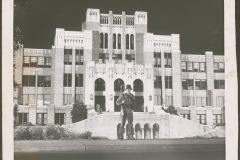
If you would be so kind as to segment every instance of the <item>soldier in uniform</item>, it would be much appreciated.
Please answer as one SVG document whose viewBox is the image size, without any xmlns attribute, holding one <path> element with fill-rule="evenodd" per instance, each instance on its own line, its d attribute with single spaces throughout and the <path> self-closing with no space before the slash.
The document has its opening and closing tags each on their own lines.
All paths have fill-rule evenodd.
<svg viewBox="0 0 240 160">
<path fill-rule="evenodd" d="M 133 134 L 134 136 L 133 121 L 133 110 L 135 110 L 135 98 L 133 94 L 129 92 L 132 90 L 131 85 L 126 85 L 126 93 L 122 94 L 120 94 L 119 98 L 117 100 L 116 104 L 122 106 L 121 125 L 119 129 L 119 137 L 122 141 L 123 139 L 124 127 L 127 119 L 128 121 L 128 127 L 129 125 L 127 136 L 128 134 L 128 139 L 133 140 L 134 140 Z"/>
</svg>

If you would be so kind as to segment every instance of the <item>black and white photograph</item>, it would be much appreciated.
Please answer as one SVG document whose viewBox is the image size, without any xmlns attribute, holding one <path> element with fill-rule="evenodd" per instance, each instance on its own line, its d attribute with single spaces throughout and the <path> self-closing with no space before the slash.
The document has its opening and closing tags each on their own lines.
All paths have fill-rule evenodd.
<svg viewBox="0 0 240 160">
<path fill-rule="evenodd" d="M 8 157 L 18 160 L 29 160 L 42 159 L 46 160 L 63 159 L 125 159 L 141 160 L 150 159 L 179 160 L 228 160 L 230 155 L 232 160 L 238 159 L 236 155 L 231 153 L 236 152 L 236 142 L 232 143 L 237 136 L 233 131 L 237 115 L 237 96 L 236 51 L 230 46 L 235 44 L 231 25 L 231 2 L 219 0 L 102 0 L 14 0 L 12 4 L 12 52 L 8 52 L 11 66 L 6 73 L 11 77 L 9 90 L 11 103 L 7 103 L 12 116 L 8 126 L 13 131 L 9 135 L 12 140 L 11 146 L 13 154 Z"/>
</svg>

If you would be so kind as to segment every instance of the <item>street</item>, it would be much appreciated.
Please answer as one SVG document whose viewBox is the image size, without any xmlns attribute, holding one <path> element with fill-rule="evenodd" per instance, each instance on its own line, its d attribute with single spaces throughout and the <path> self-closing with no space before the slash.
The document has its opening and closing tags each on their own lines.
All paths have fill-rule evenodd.
<svg viewBox="0 0 240 160">
<path fill-rule="evenodd" d="M 110 159 L 119 160 L 123 159 L 142 160 L 148 159 L 179 160 L 216 160 L 225 160 L 225 139 L 169 139 L 167 140 L 138 140 L 132 141 L 126 140 L 122 141 L 116 140 L 93 140 L 61 141 L 19 141 L 15 142 L 15 159 L 18 160 L 51 160 L 55 159 L 62 160 L 67 159 L 69 160 L 74 159 L 89 160 L 93 159 L 102 160 Z"/>
</svg>

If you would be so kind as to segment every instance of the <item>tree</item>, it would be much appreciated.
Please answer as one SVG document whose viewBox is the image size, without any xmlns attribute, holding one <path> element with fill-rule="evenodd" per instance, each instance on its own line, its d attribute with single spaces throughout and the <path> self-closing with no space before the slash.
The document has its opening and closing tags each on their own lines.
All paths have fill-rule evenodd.
<svg viewBox="0 0 240 160">
<path fill-rule="evenodd" d="M 174 106 L 168 106 L 165 110 L 163 107 L 163 110 L 167 113 L 178 115 L 177 112 L 177 111 Z"/>
<path fill-rule="evenodd" d="M 86 105 L 85 105 L 81 102 L 82 103 L 75 104 L 74 103 L 73 108 L 71 112 L 72 118 L 72 123 L 78 122 L 82 120 L 87 119 L 87 112 Z"/>
</svg>

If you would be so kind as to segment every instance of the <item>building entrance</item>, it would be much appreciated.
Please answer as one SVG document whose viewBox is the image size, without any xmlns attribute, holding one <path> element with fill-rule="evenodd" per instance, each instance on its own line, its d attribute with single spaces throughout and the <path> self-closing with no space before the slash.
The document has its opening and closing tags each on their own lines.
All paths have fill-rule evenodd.
<svg viewBox="0 0 240 160">
<path fill-rule="evenodd" d="M 135 112 L 143 112 L 144 110 L 144 97 L 142 96 L 137 96 L 135 97 L 136 103 L 136 107 Z"/>
<path fill-rule="evenodd" d="M 116 103 L 117 100 L 119 96 L 114 96 L 114 112 L 120 112 L 121 108 L 121 106 L 118 106 Z"/>
<path fill-rule="evenodd" d="M 102 110 L 102 111 L 106 111 L 105 102 L 105 96 L 95 96 L 95 111 L 96 109 L 97 104 L 99 104 L 101 106 Z"/>
</svg>

